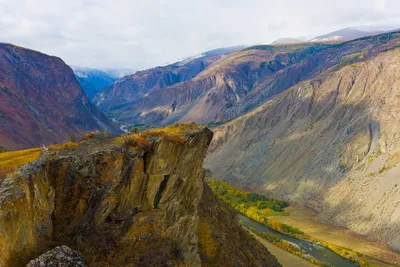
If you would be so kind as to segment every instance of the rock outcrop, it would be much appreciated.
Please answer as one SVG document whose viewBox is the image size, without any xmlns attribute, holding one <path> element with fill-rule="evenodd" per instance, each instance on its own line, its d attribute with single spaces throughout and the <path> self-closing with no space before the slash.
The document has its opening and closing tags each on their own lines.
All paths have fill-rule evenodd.
<svg viewBox="0 0 400 267">
<path fill-rule="evenodd" d="M 400 193 L 398 185 L 400 154 L 399 116 L 400 108 L 400 49 L 391 49 L 372 58 L 337 69 L 331 69 L 311 80 L 300 83 L 277 96 L 255 110 L 215 129 L 214 137 L 205 166 L 211 170 L 216 178 L 227 180 L 241 187 L 246 188 L 300 205 L 307 205 L 320 213 L 318 219 L 324 222 L 349 229 L 371 239 L 389 243 L 393 248 L 400 249 Z"/>
<path fill-rule="evenodd" d="M 62 247 L 57 247 L 43 254 L 36 259 L 32 260 L 28 263 L 27 267 L 61 267 L 59 266 L 68 267 L 85 267 L 87 266 L 82 257 L 79 253 L 66 246 L 60 246 Z"/>
<path fill-rule="evenodd" d="M 34 51 L 9 44 L 0 44 L 0 149 L 13 150 L 52 144 L 68 140 L 71 135 L 79 136 L 89 131 L 100 130 L 104 129 L 111 132 L 118 132 L 117 128 L 90 102 L 77 81 L 71 68 L 64 63 L 60 58 L 50 56 Z"/>
<path fill-rule="evenodd" d="M 44 152 L 38 160 L 22 168 L 2 181 L 0 187 L 0 266 L 20 266 L 28 263 L 31 259 L 55 246 L 65 244 L 81 253 L 89 266 L 245 266 L 279 266 L 278 262 L 266 249 L 247 234 L 241 227 L 231 209 L 215 197 L 203 181 L 203 160 L 212 137 L 212 132 L 206 128 L 184 134 L 184 144 L 172 140 L 156 139 L 151 143 L 151 149 L 143 150 L 127 150 L 113 144 L 113 140 L 90 140 L 83 143 L 76 149 Z"/>
</svg>

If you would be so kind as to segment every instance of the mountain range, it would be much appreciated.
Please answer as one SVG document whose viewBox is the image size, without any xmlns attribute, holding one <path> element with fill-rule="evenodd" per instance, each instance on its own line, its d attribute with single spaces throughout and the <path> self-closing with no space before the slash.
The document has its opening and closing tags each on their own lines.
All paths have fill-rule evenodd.
<svg viewBox="0 0 400 267">
<path fill-rule="evenodd" d="M 157 125 L 169 124 L 179 121 L 194 121 L 200 123 L 220 123 L 242 115 L 299 82 L 310 78 L 331 68 L 342 66 L 375 56 L 379 52 L 397 45 L 397 39 L 395 34 L 385 34 L 337 44 L 307 43 L 288 45 L 262 45 L 250 47 L 224 55 L 208 56 L 191 61 L 147 70 L 125 77 L 99 93 L 93 100 L 98 108 L 112 117 L 122 121 L 134 124 Z"/>
</svg>

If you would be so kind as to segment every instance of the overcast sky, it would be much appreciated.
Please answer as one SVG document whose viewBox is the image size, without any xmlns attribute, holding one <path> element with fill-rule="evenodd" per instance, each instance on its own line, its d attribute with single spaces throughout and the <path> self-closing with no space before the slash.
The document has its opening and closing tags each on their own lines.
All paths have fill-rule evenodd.
<svg viewBox="0 0 400 267">
<path fill-rule="evenodd" d="M 349 26 L 380 24 L 400 25 L 400 0 L 213 0 L 75 0 L 0 0 L 0 42 L 9 42 L 61 57 L 67 64 L 101 68 L 113 67 L 143 69 L 169 62 L 176 58 L 188 56 L 204 51 L 220 47 L 242 44 L 251 44 L 268 43 L 283 37 L 310 36 L 322 34 Z"/>
</svg>

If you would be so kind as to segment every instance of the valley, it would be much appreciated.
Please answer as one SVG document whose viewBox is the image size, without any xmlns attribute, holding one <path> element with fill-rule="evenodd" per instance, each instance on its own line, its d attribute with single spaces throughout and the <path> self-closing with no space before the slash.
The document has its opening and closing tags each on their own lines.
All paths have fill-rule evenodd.
<svg viewBox="0 0 400 267">
<path fill-rule="evenodd" d="M 106 68 L 71 67 L 60 58 L 8 43 L 0 43 L 0 266 L 88 266 L 92 267 L 125 266 L 249 266 L 284 267 L 300 266 L 347 267 L 398 266 L 400 262 L 400 43 L 400 31 L 365 26 L 346 28 L 307 38 L 282 38 L 272 43 L 256 42 L 249 45 L 234 45 L 201 52 L 169 63 L 148 68 Z M 107 60 L 103 53 L 96 58 Z"/>
</svg>

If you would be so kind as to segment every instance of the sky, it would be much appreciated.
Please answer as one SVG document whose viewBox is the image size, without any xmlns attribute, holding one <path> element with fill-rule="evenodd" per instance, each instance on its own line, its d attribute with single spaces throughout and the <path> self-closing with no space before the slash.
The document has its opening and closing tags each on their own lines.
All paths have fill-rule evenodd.
<svg viewBox="0 0 400 267">
<path fill-rule="evenodd" d="M 171 62 L 175 59 L 194 55 L 207 50 L 234 45 L 247 45 L 269 43 L 279 38 L 303 36 L 316 36 L 346 27 L 364 25 L 400 25 L 400 0 L 239 0 L 64 0 L 0 0 L 0 42 L 11 43 L 33 49 L 62 58 L 67 64 L 97 68 L 123 68 L 144 69 Z"/>
</svg>

